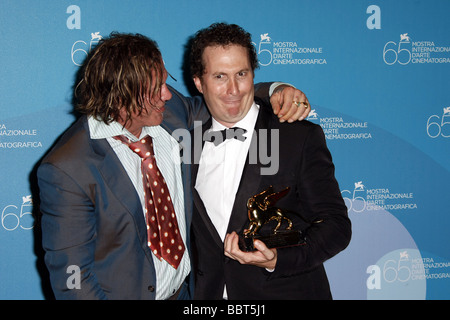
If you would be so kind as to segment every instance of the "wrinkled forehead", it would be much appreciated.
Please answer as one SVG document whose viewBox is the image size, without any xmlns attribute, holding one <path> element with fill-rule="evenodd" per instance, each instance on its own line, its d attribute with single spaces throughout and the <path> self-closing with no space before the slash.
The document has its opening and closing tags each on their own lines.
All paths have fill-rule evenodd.
<svg viewBox="0 0 450 320">
<path fill-rule="evenodd" d="M 253 71 L 249 58 L 248 51 L 245 47 L 239 45 L 232 44 L 228 45 L 218 45 L 210 46 L 206 47 L 202 54 L 203 74 L 207 72 L 211 72 L 213 70 L 222 68 L 235 69 L 239 69 L 239 71 Z"/>
</svg>

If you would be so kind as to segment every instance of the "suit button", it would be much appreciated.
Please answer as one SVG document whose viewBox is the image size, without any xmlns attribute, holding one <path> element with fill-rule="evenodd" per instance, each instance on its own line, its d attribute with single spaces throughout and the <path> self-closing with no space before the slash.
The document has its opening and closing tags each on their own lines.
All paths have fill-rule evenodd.
<svg viewBox="0 0 450 320">
<path fill-rule="evenodd" d="M 155 289 L 154 286 L 150 286 L 152 285 L 148 286 L 148 290 L 151 292 L 154 292 Z"/>
</svg>

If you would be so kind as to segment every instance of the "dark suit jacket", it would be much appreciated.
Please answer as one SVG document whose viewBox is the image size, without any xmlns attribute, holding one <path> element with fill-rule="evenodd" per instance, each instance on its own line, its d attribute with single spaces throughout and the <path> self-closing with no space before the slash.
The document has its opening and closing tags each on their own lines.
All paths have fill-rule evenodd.
<svg viewBox="0 0 450 320">
<path fill-rule="evenodd" d="M 307 245 L 278 249 L 278 258 L 275 271 L 271 273 L 265 269 L 240 263 L 224 256 L 222 242 L 206 211 L 197 191 L 193 190 L 194 206 L 192 231 L 196 256 L 196 282 L 195 299 L 222 299 L 224 284 L 226 284 L 229 299 L 331 299 L 331 294 L 323 262 L 338 253 L 348 245 L 351 235 L 351 225 L 347 214 L 347 210 L 334 175 L 334 166 L 321 127 L 308 121 L 292 123 L 279 123 L 278 119 L 265 108 L 260 108 L 255 128 L 257 132 L 261 129 L 269 129 L 268 149 L 274 151 L 270 136 L 272 130 L 279 130 L 279 169 L 276 175 L 260 175 L 260 169 L 264 166 L 259 159 L 258 164 L 250 164 L 248 156 L 237 193 L 227 232 L 242 232 L 248 225 L 246 202 L 250 197 L 264 190 L 271 184 L 277 192 L 288 186 L 292 189 L 275 206 L 301 214 L 308 221 L 323 219 L 322 223 L 311 225 L 303 221 L 298 215 L 292 214 L 288 216 L 293 220 L 294 228 L 303 230 L 306 237 Z M 192 169 L 194 187 L 198 170 L 198 158 Z M 210 120 L 203 128 L 204 131 L 212 125 Z M 258 141 L 261 133 L 257 133 Z M 253 138 L 252 145 L 256 142 Z"/>
<path fill-rule="evenodd" d="M 114 151 L 105 139 L 94 140 L 90 138 L 87 118 L 83 115 L 72 127 L 68 129 L 50 152 L 43 160 L 38 169 L 38 180 L 41 200 L 43 247 L 46 251 L 45 260 L 48 270 L 56 299 L 154 299 L 157 285 L 151 253 L 147 245 L 147 232 L 140 201 L 132 183 Z M 173 98 L 167 103 L 163 127 L 170 132 L 177 128 L 193 128 L 193 119 L 204 119 L 209 117 L 201 98 L 187 99 L 172 89 Z M 183 164 L 182 168 L 185 199 L 186 226 L 189 232 L 192 213 L 192 200 L 190 190 L 190 167 Z M 81 289 L 68 289 L 66 282 L 71 274 L 66 271 L 70 265 L 78 266 L 81 271 Z"/>
<path fill-rule="evenodd" d="M 40 208 L 42 215 L 42 242 L 45 252 L 45 262 L 50 274 L 51 285 L 57 299 L 154 299 L 157 285 L 153 261 L 147 243 L 146 225 L 138 196 L 126 172 L 106 139 L 94 140 L 90 139 L 87 118 L 83 116 L 69 128 L 42 161 L 38 169 L 38 181 L 40 192 Z M 170 134 L 176 129 L 193 129 L 194 120 L 205 121 L 210 117 L 201 97 L 187 99 L 171 87 L 172 99 L 166 103 L 166 109 L 162 125 Z M 192 214 L 191 178 L 190 165 L 182 164 L 182 173 L 188 241 Z M 77 266 L 81 269 L 81 289 L 68 289 L 67 283 L 73 271 L 67 268 L 72 265 Z M 262 96 L 267 96 L 270 83 L 263 83 L 258 86 L 258 90 Z M 187 297 L 192 294 L 193 286 L 189 286 L 190 291 L 182 290 L 181 297 Z M 190 251 L 190 242 L 186 243 Z"/>
</svg>

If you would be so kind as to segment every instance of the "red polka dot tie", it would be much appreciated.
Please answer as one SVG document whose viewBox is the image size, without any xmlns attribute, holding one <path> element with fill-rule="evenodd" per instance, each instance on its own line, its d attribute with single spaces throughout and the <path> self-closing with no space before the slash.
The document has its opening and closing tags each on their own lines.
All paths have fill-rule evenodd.
<svg viewBox="0 0 450 320">
<path fill-rule="evenodd" d="M 185 247 L 180 234 L 174 208 L 171 199 L 167 185 L 161 173 L 156 164 L 153 148 L 152 138 L 149 135 L 136 142 L 131 142 L 124 136 L 117 136 L 113 138 L 121 141 L 129 146 L 132 151 L 139 155 L 142 159 L 141 167 L 142 171 L 145 195 L 146 210 L 145 214 L 147 223 L 148 245 L 154 254 L 161 260 L 161 258 L 165 260 L 176 269 L 177 269 L 184 253 Z"/>
</svg>

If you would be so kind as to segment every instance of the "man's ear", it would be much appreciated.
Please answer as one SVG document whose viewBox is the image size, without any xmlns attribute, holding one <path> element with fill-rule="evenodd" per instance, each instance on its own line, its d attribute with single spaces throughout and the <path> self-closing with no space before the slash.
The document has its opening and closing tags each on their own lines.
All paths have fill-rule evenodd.
<svg viewBox="0 0 450 320">
<path fill-rule="evenodd" d="M 203 94 L 201 79 L 198 77 L 194 77 L 193 80 L 196 87 L 199 92 Z"/>
</svg>

